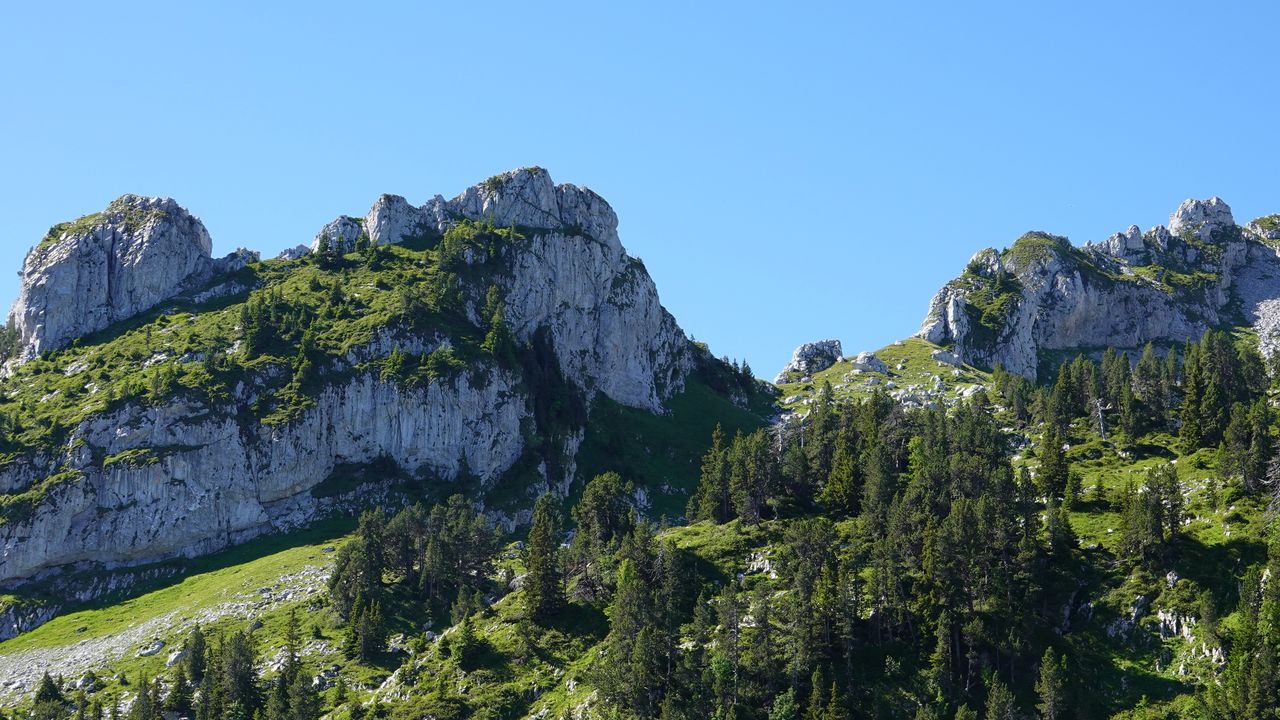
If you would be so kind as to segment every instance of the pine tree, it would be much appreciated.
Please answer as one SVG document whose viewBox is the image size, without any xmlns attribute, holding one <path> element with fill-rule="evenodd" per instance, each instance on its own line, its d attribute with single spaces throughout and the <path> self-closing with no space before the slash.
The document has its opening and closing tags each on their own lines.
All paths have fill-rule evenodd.
<svg viewBox="0 0 1280 720">
<path fill-rule="evenodd" d="M 1191 452 L 1200 446 L 1204 438 L 1204 433 L 1201 407 L 1204 390 L 1201 370 L 1199 345 L 1188 342 L 1184 355 L 1183 372 L 1183 401 L 1181 413 L 1180 445 L 1184 452 Z"/>
<path fill-rule="evenodd" d="M 164 709 L 181 714 L 187 714 L 191 711 L 194 691 L 188 678 L 186 668 L 183 664 L 178 664 L 171 689 L 164 703 Z"/>
<path fill-rule="evenodd" d="M 1034 688 L 1040 700 L 1037 706 L 1042 720 L 1065 720 L 1069 717 L 1068 698 L 1066 688 L 1066 672 L 1065 657 L 1056 656 L 1051 648 L 1047 648 L 1042 659 L 1039 677 Z"/>
<path fill-rule="evenodd" d="M 560 528 L 559 509 L 550 494 L 544 494 L 535 505 L 526 551 L 526 566 L 528 570 L 524 587 L 526 612 L 530 618 L 537 622 L 543 622 L 555 616 L 566 604 L 564 586 L 559 562 Z"/>
<path fill-rule="evenodd" d="M 482 349 L 500 361 L 510 365 L 515 365 L 515 340 L 510 328 L 505 321 L 502 301 L 496 286 L 490 286 L 486 303 L 488 315 L 488 329 L 482 344 Z"/>
<path fill-rule="evenodd" d="M 767 720 L 800 720 L 800 708 L 793 688 L 789 688 L 774 698 Z"/>
<path fill-rule="evenodd" d="M 1069 476 L 1069 466 L 1063 448 L 1063 440 L 1057 428 L 1052 424 L 1046 424 L 1040 447 L 1040 465 L 1036 477 L 1037 486 L 1046 497 L 1060 497 L 1065 491 Z"/>
<path fill-rule="evenodd" d="M 295 673 L 289 688 L 289 705 L 291 713 L 291 720 L 317 720 L 321 713 L 321 704 L 320 699 L 313 685 L 311 675 L 299 667 Z"/>
<path fill-rule="evenodd" d="M 711 446 L 702 459 L 699 487 L 691 499 L 688 511 L 689 516 L 693 521 L 710 520 L 716 523 L 727 522 L 732 516 L 732 509 L 730 491 L 730 468 L 727 456 L 728 452 L 724 442 L 724 436 L 721 426 L 717 423 L 712 434 Z"/>
<path fill-rule="evenodd" d="M 985 720 L 1018 720 L 1020 714 L 1012 691 L 997 677 L 993 677 L 987 695 Z"/>
</svg>

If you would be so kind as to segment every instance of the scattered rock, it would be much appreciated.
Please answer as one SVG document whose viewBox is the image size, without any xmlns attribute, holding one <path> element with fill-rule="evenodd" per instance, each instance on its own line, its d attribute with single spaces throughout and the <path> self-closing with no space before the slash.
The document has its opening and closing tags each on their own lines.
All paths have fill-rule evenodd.
<svg viewBox="0 0 1280 720">
<path fill-rule="evenodd" d="M 161 640 L 155 640 L 141 649 L 136 653 L 140 657 L 148 657 L 158 654 L 165 646 L 165 642 Z"/>
</svg>

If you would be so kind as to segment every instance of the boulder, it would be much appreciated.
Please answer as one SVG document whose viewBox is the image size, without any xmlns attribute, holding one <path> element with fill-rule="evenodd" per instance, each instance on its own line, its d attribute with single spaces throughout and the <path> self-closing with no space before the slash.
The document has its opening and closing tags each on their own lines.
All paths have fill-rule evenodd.
<svg viewBox="0 0 1280 720">
<path fill-rule="evenodd" d="M 889 367 L 873 353 L 864 351 L 858 354 L 851 362 L 852 368 L 866 372 L 870 372 L 889 373 Z"/>
<path fill-rule="evenodd" d="M 136 654 L 140 657 L 149 657 L 158 654 L 165 646 L 165 642 L 157 639 L 148 644 L 139 650 Z"/>
<path fill-rule="evenodd" d="M 931 353 L 931 357 L 935 360 L 939 362 L 958 367 L 963 364 L 962 360 L 955 354 L 946 350 L 936 350 Z"/>
</svg>

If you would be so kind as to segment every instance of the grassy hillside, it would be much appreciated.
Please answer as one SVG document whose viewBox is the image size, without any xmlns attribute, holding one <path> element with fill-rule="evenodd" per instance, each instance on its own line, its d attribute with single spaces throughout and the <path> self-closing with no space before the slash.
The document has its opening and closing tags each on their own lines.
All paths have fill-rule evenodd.
<svg viewBox="0 0 1280 720">
<path fill-rule="evenodd" d="M 899 393 L 921 404 L 931 402 L 945 403 L 954 401 L 959 391 L 989 382 L 990 374 L 962 363 L 945 362 L 934 358 L 934 353 L 947 351 L 920 338 L 912 337 L 881 348 L 873 353 L 888 367 L 887 373 L 852 367 L 852 358 L 843 358 L 828 368 L 815 373 L 805 382 L 785 383 L 779 386 L 781 407 L 788 411 L 802 410 L 826 384 L 830 384 L 835 400 L 863 399 L 877 392 Z"/>
</svg>

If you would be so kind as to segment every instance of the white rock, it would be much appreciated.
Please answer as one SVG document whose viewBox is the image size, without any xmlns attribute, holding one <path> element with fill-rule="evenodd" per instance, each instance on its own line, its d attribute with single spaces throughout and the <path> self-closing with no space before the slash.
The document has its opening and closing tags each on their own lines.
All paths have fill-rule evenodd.
<svg viewBox="0 0 1280 720">
<path fill-rule="evenodd" d="M 165 646 L 165 642 L 161 640 L 155 640 L 138 651 L 137 655 L 140 657 L 148 657 L 158 654 Z"/>
<path fill-rule="evenodd" d="M 851 362 L 853 368 L 864 371 L 884 373 L 888 372 L 888 366 L 873 353 L 864 351 L 858 354 Z"/>
<path fill-rule="evenodd" d="M 955 353 L 942 349 L 931 352 L 931 357 L 938 362 L 958 367 L 963 364 L 961 359 Z"/>
<path fill-rule="evenodd" d="M 810 376 L 815 373 L 830 367 L 842 357 L 841 341 L 832 339 L 806 343 L 796 348 L 789 363 L 782 369 L 774 380 L 775 384 L 786 382 L 798 375 Z"/>
<path fill-rule="evenodd" d="M 294 260 L 302 258 L 311 253 L 311 248 L 306 245 L 298 245 L 291 248 L 288 248 L 282 251 L 277 255 L 277 259 L 290 260 Z"/>
<path fill-rule="evenodd" d="M 310 247 L 311 252 L 317 251 L 322 240 L 326 240 L 331 248 L 346 252 L 352 251 L 355 247 L 359 238 L 364 232 L 364 218 L 356 218 L 346 215 L 342 215 L 325 225 L 316 235 Z"/>
</svg>

